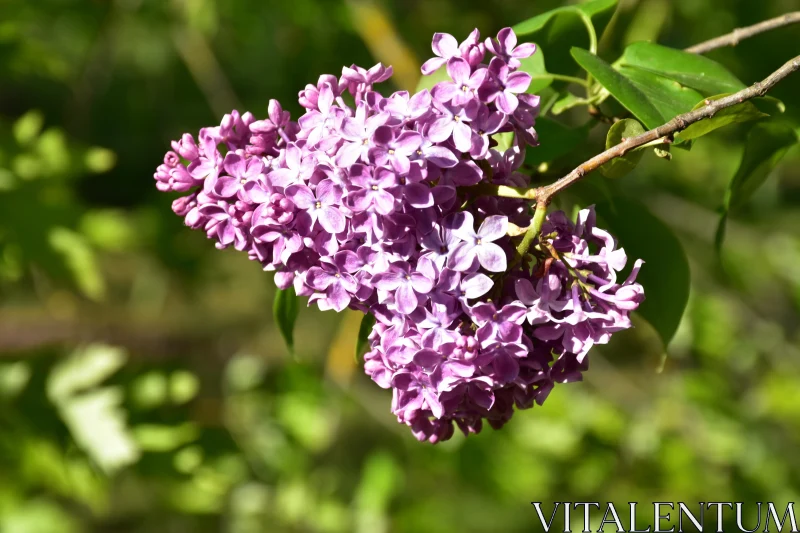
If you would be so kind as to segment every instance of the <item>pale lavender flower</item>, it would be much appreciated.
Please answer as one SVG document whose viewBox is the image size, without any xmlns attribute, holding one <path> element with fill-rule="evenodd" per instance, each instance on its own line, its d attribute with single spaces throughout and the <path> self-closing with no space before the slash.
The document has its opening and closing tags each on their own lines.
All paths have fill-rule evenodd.
<svg viewBox="0 0 800 533">
<path fill-rule="evenodd" d="M 483 222 L 477 232 L 474 229 L 474 220 L 471 212 L 464 212 L 451 221 L 451 231 L 464 242 L 457 245 L 447 265 L 455 270 L 464 271 L 470 269 L 476 259 L 483 268 L 492 272 L 502 272 L 506 270 L 507 262 L 505 253 L 501 247 L 493 242 L 507 235 L 508 221 L 507 217 L 495 215 L 487 217 Z"/>
</svg>

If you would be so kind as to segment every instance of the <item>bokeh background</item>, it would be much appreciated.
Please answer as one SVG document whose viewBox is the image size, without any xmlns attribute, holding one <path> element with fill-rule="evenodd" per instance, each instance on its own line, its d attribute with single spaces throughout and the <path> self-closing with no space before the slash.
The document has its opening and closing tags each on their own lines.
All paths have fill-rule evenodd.
<svg viewBox="0 0 800 533">
<path fill-rule="evenodd" d="M 619 185 L 643 200 L 678 235 L 689 257 L 693 282 L 688 309 L 666 359 L 647 324 L 617 336 L 612 345 L 593 352 L 586 381 L 557 387 L 544 406 L 518 413 L 505 428 L 435 446 L 419 443 L 389 415 L 390 393 L 375 386 L 353 360 L 358 315 L 301 310 L 295 358 L 288 354 L 272 321 L 273 280 L 242 253 L 216 250 L 201 232 L 190 232 L 169 209 L 172 197 L 155 191 L 152 175 L 172 139 L 215 123 L 232 108 L 265 116 L 268 99 L 277 98 L 298 117 L 297 91 L 323 73 L 339 73 L 342 65 L 393 63 L 395 88 L 413 88 L 434 32 L 445 31 L 462 38 L 475 26 L 485 35 L 562 4 L 558 0 L 4 0 L 0 2 L 0 531 L 14 533 L 141 532 L 519 532 L 540 530 L 531 501 L 645 502 L 658 501 L 798 501 L 800 487 L 800 148 L 794 147 L 749 204 L 733 213 L 721 262 L 711 246 L 723 193 L 741 158 L 746 129 L 734 127 L 704 138 L 669 161 L 650 156 Z M 795 0 L 625 0 L 603 45 L 609 59 L 626 43 L 646 39 L 680 48 L 797 8 Z M 799 51 L 800 29 L 790 26 L 711 54 L 747 83 L 761 79 Z M 792 118 L 800 119 L 800 74 L 774 89 Z M 547 69 L 568 74 L 578 68 L 554 51 Z M 591 142 L 602 144 L 602 126 Z"/>
</svg>

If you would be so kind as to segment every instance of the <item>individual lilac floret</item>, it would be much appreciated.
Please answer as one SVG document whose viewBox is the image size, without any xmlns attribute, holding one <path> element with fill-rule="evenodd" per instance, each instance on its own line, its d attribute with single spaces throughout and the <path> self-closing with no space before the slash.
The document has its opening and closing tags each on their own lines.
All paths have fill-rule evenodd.
<svg viewBox="0 0 800 533">
<path fill-rule="evenodd" d="M 519 67 L 520 63 L 519 59 L 523 59 L 531 56 L 536 50 L 536 45 L 533 43 L 523 43 L 517 47 L 517 38 L 512 29 L 508 27 L 500 30 L 496 39 L 486 38 L 485 45 L 487 49 L 505 62 L 511 69 L 515 69 Z"/>
<path fill-rule="evenodd" d="M 501 247 L 493 242 L 504 237 L 508 230 L 508 217 L 493 215 L 486 218 L 476 233 L 474 229 L 474 220 L 471 212 L 463 212 L 452 218 L 450 222 L 452 233 L 463 241 L 456 246 L 447 265 L 455 270 L 462 271 L 470 270 L 476 258 L 481 266 L 490 272 L 502 272 L 506 270 L 507 262 L 505 253 Z"/>
</svg>

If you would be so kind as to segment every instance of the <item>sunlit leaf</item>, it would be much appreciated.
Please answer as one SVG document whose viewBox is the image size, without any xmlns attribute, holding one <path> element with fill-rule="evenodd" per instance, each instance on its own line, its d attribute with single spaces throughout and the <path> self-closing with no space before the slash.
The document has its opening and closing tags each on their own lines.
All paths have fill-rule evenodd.
<svg viewBox="0 0 800 533">
<path fill-rule="evenodd" d="M 294 353 L 294 327 L 299 311 L 299 298 L 291 288 L 284 290 L 279 290 L 276 292 L 273 306 L 273 317 L 290 353 Z"/>
<path fill-rule="evenodd" d="M 126 360 L 126 355 L 123 349 L 113 346 L 102 344 L 90 344 L 75 351 L 51 371 L 47 383 L 47 394 L 51 401 L 58 403 L 61 398 L 65 398 L 94 387 L 101 383 L 122 367 Z"/>
<path fill-rule="evenodd" d="M 104 471 L 113 472 L 138 460 L 140 455 L 139 448 L 131 436 L 126 424 L 126 415 L 122 405 L 122 390 L 118 387 L 105 387 L 69 398 L 59 403 L 59 411 L 75 441 Z"/>
<path fill-rule="evenodd" d="M 612 203 L 599 203 L 596 207 L 597 213 L 604 225 L 617 239 L 620 247 L 625 249 L 630 263 L 639 257 L 645 261 L 637 280 L 644 288 L 646 300 L 639 306 L 638 313 L 654 327 L 666 348 L 677 330 L 688 300 L 690 285 L 690 274 L 688 260 L 681 244 L 670 228 L 650 212 L 644 204 L 637 200 L 616 195 Z"/>
<path fill-rule="evenodd" d="M 53 175 L 64 174 L 70 170 L 71 158 L 67 139 L 63 131 L 58 128 L 49 128 L 40 136 L 36 144 L 36 149 L 37 155 L 41 160 L 49 175 Z"/>
<path fill-rule="evenodd" d="M 226 367 L 225 374 L 225 384 L 230 387 L 233 391 L 243 391 L 252 389 L 258 386 L 262 381 L 266 372 L 266 366 L 263 359 L 254 355 L 246 354 L 236 354 L 229 362 Z"/>
<path fill-rule="evenodd" d="M 699 91 L 705 95 L 710 95 L 741 90 L 746 86 L 722 65 L 702 55 L 685 52 L 681 50 L 647 42 L 637 42 L 628 46 L 619 60 L 614 64 L 631 66 L 650 71 L 676 81 L 681 84 Z"/>
<path fill-rule="evenodd" d="M 598 57 L 585 50 L 573 46 L 571 53 L 574 59 L 588 72 L 615 98 L 627 109 L 643 122 L 650 129 L 655 128 L 665 122 L 664 118 L 643 92 L 628 79 L 614 69 L 607 63 Z"/>
<path fill-rule="evenodd" d="M 44 117 L 40 110 L 31 110 L 26 113 L 15 122 L 12 128 L 12 132 L 16 141 L 21 145 L 26 145 L 34 141 L 39 134 L 44 123 Z"/>
<path fill-rule="evenodd" d="M 31 374 L 31 370 L 29 365 L 22 360 L 17 362 L 0 364 L 0 398 L 12 398 L 18 395 L 25 388 L 29 381 Z"/>
<path fill-rule="evenodd" d="M 92 147 L 85 153 L 84 161 L 87 169 L 92 172 L 97 173 L 105 173 L 112 169 L 116 163 L 116 154 L 112 151 L 108 149 L 100 147 Z"/>
<path fill-rule="evenodd" d="M 399 490 L 403 482 L 403 470 L 392 455 L 386 452 L 375 452 L 367 458 L 363 467 L 360 481 L 355 494 L 356 517 L 359 524 L 359 531 L 378 531 L 382 529 L 381 525 L 385 520 L 386 514 L 392 499 Z"/>
<path fill-rule="evenodd" d="M 196 425 L 190 422 L 186 422 L 176 426 L 153 424 L 140 424 L 130 429 L 133 437 L 141 450 L 151 452 L 165 452 L 174 450 L 184 445 L 195 441 L 199 436 L 199 430 Z"/>
<path fill-rule="evenodd" d="M 676 135 L 676 139 L 687 140 L 693 139 L 707 134 L 715 130 L 731 124 L 754 120 L 768 116 L 757 109 L 755 105 L 750 101 L 746 101 L 739 104 L 724 108 L 716 112 L 712 117 L 704 119 L 693 124 Z M 728 94 L 723 94 L 711 97 L 706 100 L 700 102 L 692 109 L 698 109 L 704 107 L 709 102 L 728 96 Z"/>
<path fill-rule="evenodd" d="M 514 142 L 514 132 L 503 132 L 492 135 L 491 138 L 498 144 L 493 148 L 501 153 L 505 152 L 510 148 L 511 148 Z"/>
<path fill-rule="evenodd" d="M 299 392 L 282 396 L 277 406 L 277 417 L 290 434 L 303 446 L 310 450 L 319 452 L 327 448 L 332 442 L 336 420 L 330 409 L 323 400 L 310 394 Z"/>
<path fill-rule="evenodd" d="M 622 142 L 627 139 L 637 136 L 645 132 L 645 130 L 639 122 L 633 119 L 623 119 L 612 125 L 606 137 L 606 150 Z M 604 176 L 611 178 L 618 178 L 627 174 L 633 170 L 639 162 L 644 152 L 642 151 L 631 151 L 623 156 L 614 159 L 603 165 L 600 169 Z"/>
<path fill-rule="evenodd" d="M 172 373 L 169 383 L 170 396 L 174 404 L 183 404 L 193 399 L 198 393 L 200 389 L 200 382 L 196 375 L 190 372 L 183 370 L 179 370 Z"/>
<path fill-rule="evenodd" d="M 71 272 L 76 284 L 83 294 L 93 300 L 102 300 L 105 296 L 106 287 L 104 278 L 97 262 L 94 252 L 82 235 L 63 227 L 55 227 L 49 233 L 49 245 L 63 256 L 65 264 Z"/>
<path fill-rule="evenodd" d="M 143 409 L 147 409 L 157 407 L 166 403 L 168 392 L 168 382 L 166 377 L 163 372 L 157 371 L 151 371 L 137 377 L 130 385 L 130 397 L 135 405 Z"/>
<path fill-rule="evenodd" d="M 559 15 L 567 13 L 577 8 L 590 17 L 597 15 L 610 10 L 616 6 L 618 0 L 590 0 L 590 1 L 570 6 L 564 6 L 546 12 L 519 23 L 513 27 L 514 32 L 519 36 L 531 34 L 536 32 L 543 28 L 551 19 Z"/>
<path fill-rule="evenodd" d="M 638 88 L 660 113 L 664 122 L 680 114 L 690 111 L 702 98 L 702 94 L 695 90 L 684 86 L 673 80 L 639 68 L 621 66 L 616 69 Z"/>
</svg>

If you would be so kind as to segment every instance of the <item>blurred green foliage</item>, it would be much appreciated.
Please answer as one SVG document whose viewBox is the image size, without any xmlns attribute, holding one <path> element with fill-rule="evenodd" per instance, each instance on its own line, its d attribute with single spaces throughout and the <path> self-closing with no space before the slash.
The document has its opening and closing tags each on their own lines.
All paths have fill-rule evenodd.
<svg viewBox="0 0 800 533">
<path fill-rule="evenodd" d="M 436 446 L 418 443 L 389 414 L 390 395 L 372 383 L 352 361 L 359 317 L 301 310 L 294 338 L 297 361 L 288 356 L 270 312 L 274 288 L 269 276 L 237 252 L 219 252 L 198 233 L 185 230 L 150 177 L 172 138 L 215 122 L 232 107 L 264 115 L 268 98 L 277 98 L 297 116 L 296 92 L 324 72 L 338 73 L 342 65 L 393 62 L 400 67 L 399 84 L 414 86 L 412 66 L 429 56 L 430 36 L 437 30 L 464 36 L 476 25 L 486 35 L 563 4 L 559 0 L 486 2 L 475 0 L 230 0 L 7 0 L 0 4 L 0 529 L 5 533 L 228 531 L 233 532 L 529 532 L 539 525 L 529 501 L 796 501 L 800 494 L 800 218 L 800 150 L 794 146 L 751 200 L 742 205 L 725 194 L 744 154 L 749 127 L 732 126 L 697 141 L 670 161 L 646 154 L 637 168 L 608 186 L 644 201 L 659 223 L 673 229 L 686 249 L 692 280 L 689 304 L 664 366 L 658 334 L 645 323 L 594 353 L 586 383 L 558 386 L 544 407 L 518 413 L 506 428 Z M 612 61 L 630 41 L 651 40 L 679 48 L 793 9 L 792 1 L 624 0 L 600 40 L 601 55 Z M 800 31 L 788 27 L 709 54 L 747 83 L 761 79 L 789 58 Z M 552 120 L 540 120 L 541 153 L 531 149 L 530 165 L 563 157 L 576 162 L 603 147 L 604 133 L 581 123 L 563 102 L 563 119 L 582 127 L 568 131 Z M 587 35 L 555 20 L 545 36 L 548 71 L 577 75 L 568 47 L 588 47 Z M 794 76 L 774 89 L 791 120 L 800 120 L 800 77 Z M 722 206 L 731 207 L 722 257 L 714 253 L 715 230 Z M 559 153 L 560 139 L 576 139 L 582 143 L 576 154 Z M 585 183 L 588 189 L 599 187 L 600 173 Z M 769 168 L 758 168 L 756 180 L 766 179 Z M 542 179 L 564 169 L 550 167 Z"/>
</svg>

